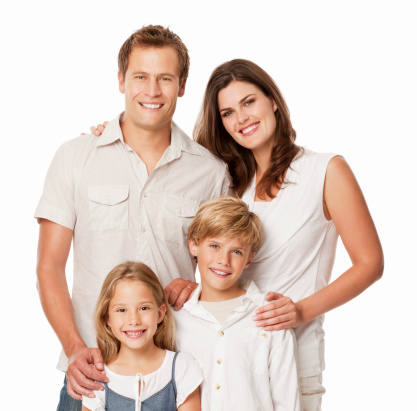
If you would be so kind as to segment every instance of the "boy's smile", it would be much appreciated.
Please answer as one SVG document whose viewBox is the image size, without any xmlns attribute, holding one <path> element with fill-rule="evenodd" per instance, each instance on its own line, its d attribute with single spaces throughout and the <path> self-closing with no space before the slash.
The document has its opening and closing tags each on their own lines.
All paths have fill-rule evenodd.
<svg viewBox="0 0 417 411">
<path fill-rule="evenodd" d="M 220 301 L 235 298 L 245 293 L 238 285 L 238 281 L 244 269 L 248 267 L 254 255 L 251 251 L 251 246 L 241 242 L 237 238 L 229 239 L 222 237 L 220 238 L 207 238 L 201 241 L 197 245 L 193 240 L 189 240 L 190 252 L 197 258 L 199 270 L 201 275 L 202 291 L 200 299 L 204 301 Z"/>
</svg>

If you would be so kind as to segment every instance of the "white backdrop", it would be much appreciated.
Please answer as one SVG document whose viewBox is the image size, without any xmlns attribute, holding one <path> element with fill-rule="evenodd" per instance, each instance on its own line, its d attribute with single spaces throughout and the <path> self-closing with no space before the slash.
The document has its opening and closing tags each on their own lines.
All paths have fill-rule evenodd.
<svg viewBox="0 0 417 411">
<path fill-rule="evenodd" d="M 416 247 L 416 132 L 416 18 L 411 1 L 281 1 L 213 0 L 209 2 L 189 1 L 32 1 L 12 1 L 0 9 L 2 142 L 1 149 L 1 269 L 3 277 L 0 295 L 2 325 L 0 391 L 15 404 L 14 409 L 55 409 L 63 376 L 55 367 L 60 345 L 44 316 L 37 296 L 35 271 L 38 228 L 32 216 L 41 193 L 45 174 L 54 153 L 61 143 L 89 130 L 90 125 L 114 118 L 123 108 L 123 98 L 117 87 L 117 53 L 124 40 L 136 29 L 145 24 L 169 25 L 185 42 L 191 54 L 191 69 L 185 96 L 179 100 L 175 120 L 191 135 L 208 77 L 215 66 L 234 57 L 254 60 L 275 78 L 288 103 L 298 143 L 317 151 L 330 151 L 343 154 L 353 169 L 363 189 L 384 246 L 386 265 L 383 279 L 354 301 L 328 314 L 326 320 L 327 367 L 324 376 L 327 389 L 323 404 L 324 411 L 404 410 L 412 408 L 416 380 L 415 297 L 417 271 L 414 262 Z M 333 278 L 348 268 L 349 260 L 340 243 Z M 70 261 L 67 274 L 70 285 L 72 268 Z"/>
</svg>

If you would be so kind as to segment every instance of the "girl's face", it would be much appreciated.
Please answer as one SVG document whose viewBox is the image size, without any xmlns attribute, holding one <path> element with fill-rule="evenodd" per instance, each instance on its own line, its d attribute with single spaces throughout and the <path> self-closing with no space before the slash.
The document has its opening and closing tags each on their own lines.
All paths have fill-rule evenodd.
<svg viewBox="0 0 417 411">
<path fill-rule="evenodd" d="M 273 146 L 274 138 L 274 134 L 277 127 L 275 113 L 277 106 L 273 100 L 264 95 L 261 90 L 251 83 L 239 81 L 233 81 L 225 88 L 218 93 L 218 103 L 220 115 L 225 129 L 238 144 L 254 152 L 266 150 L 271 151 Z"/>
<path fill-rule="evenodd" d="M 150 289 L 144 283 L 137 281 L 122 281 L 116 287 L 114 295 L 109 304 L 107 325 L 111 328 L 113 334 L 121 343 L 121 347 L 137 350 L 154 345 L 153 337 L 156 331 L 158 324 L 163 320 L 166 310 L 165 303 L 158 307 Z"/>
</svg>

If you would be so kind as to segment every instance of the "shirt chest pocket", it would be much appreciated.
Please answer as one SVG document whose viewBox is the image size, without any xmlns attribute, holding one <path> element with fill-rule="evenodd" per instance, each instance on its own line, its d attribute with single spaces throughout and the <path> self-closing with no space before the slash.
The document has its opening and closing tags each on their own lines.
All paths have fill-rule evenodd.
<svg viewBox="0 0 417 411">
<path fill-rule="evenodd" d="M 188 242 L 187 237 L 188 229 L 193 219 L 199 208 L 199 204 L 191 200 L 176 196 L 164 194 L 161 204 L 155 231 L 155 235 L 160 239 L 180 245 L 187 246 Z"/>
<path fill-rule="evenodd" d="M 124 186 L 115 185 L 111 186 L 92 186 L 88 188 L 89 205 L 91 225 L 91 231 L 119 231 L 128 230 L 128 208 L 129 186 Z"/>
<path fill-rule="evenodd" d="M 245 328 L 243 331 L 242 346 L 244 354 L 243 359 L 245 367 L 253 373 L 261 375 L 269 375 L 269 357 L 271 342 L 271 334 L 262 330 L 251 328 Z"/>
</svg>

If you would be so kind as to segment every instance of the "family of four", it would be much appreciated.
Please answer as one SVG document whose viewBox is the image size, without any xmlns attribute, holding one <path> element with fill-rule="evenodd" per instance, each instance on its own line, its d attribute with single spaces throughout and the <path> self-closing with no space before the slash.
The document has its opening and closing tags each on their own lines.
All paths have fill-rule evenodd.
<svg viewBox="0 0 417 411">
<path fill-rule="evenodd" d="M 274 80 L 252 61 L 236 59 L 217 66 L 209 80 L 192 141 L 172 120 L 178 97 L 184 96 L 190 63 L 187 49 L 177 34 L 161 26 L 146 26 L 129 36 L 119 51 L 118 87 L 125 96 L 125 110 L 108 124 L 62 145 L 52 161 L 35 215 L 40 224 L 37 272 L 39 293 L 44 312 L 62 344 L 62 352 L 57 367 L 66 373 L 57 410 L 291 410 L 320 410 L 323 393 L 322 374 L 324 367 L 324 313 L 353 299 L 383 275 L 383 253 L 373 221 L 355 177 L 343 158 L 334 154 L 318 154 L 296 145 L 288 108 Z M 329 284 L 339 234 L 353 265 Z M 73 291 L 70 297 L 64 271 L 72 242 L 74 257 Z M 196 264 L 201 276 L 201 284 L 195 283 Z"/>
</svg>

